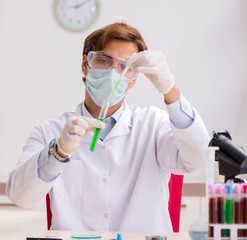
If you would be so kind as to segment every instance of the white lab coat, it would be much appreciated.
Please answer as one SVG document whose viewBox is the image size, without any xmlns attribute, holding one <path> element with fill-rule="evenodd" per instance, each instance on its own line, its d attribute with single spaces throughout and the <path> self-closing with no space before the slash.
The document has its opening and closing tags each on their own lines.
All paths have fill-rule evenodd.
<svg viewBox="0 0 247 240">
<path fill-rule="evenodd" d="M 168 201 L 169 197 L 168 184 L 170 173 L 184 174 L 190 172 L 204 164 L 203 149 L 209 142 L 209 135 L 199 115 L 195 110 L 195 119 L 192 125 L 186 129 L 177 129 L 172 125 L 166 112 L 154 107 L 148 107 L 141 109 L 135 106 L 129 106 L 125 103 L 124 109 L 119 120 L 103 141 L 99 141 L 93 153 L 89 151 L 89 147 L 93 133 L 89 133 L 83 140 L 77 150 L 68 163 L 62 163 L 54 159 L 54 163 L 61 173 L 52 181 L 48 182 L 41 180 L 37 175 L 38 167 L 37 161 L 39 157 L 48 159 L 48 146 L 50 141 L 60 135 L 67 118 L 72 115 L 81 115 L 81 103 L 74 112 L 65 113 L 57 119 L 48 120 L 36 125 L 27 141 L 18 166 L 11 172 L 7 185 L 7 194 L 12 201 L 21 206 L 31 208 L 36 207 L 50 190 L 51 204 L 53 216 L 52 228 L 66 230 L 125 231 L 159 232 L 172 231 L 171 223 L 168 210 Z"/>
</svg>

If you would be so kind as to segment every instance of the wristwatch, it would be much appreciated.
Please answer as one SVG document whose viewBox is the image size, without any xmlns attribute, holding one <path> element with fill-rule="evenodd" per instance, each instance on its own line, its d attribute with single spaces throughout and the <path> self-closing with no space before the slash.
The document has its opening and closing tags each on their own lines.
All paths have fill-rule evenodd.
<svg viewBox="0 0 247 240">
<path fill-rule="evenodd" d="M 49 154 L 54 156 L 58 161 L 64 162 L 68 162 L 70 160 L 69 158 L 70 156 L 65 157 L 61 157 L 57 152 L 57 145 L 55 137 L 50 143 L 49 146 Z"/>
</svg>

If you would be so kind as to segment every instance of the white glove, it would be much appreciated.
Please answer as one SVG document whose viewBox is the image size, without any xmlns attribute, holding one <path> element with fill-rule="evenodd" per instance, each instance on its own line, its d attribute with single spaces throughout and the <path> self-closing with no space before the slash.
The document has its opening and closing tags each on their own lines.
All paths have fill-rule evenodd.
<svg viewBox="0 0 247 240">
<path fill-rule="evenodd" d="M 71 116 L 67 121 L 62 132 L 61 136 L 58 138 L 57 143 L 57 152 L 63 154 L 64 156 L 68 156 L 72 154 L 80 144 L 83 137 L 89 132 L 87 131 L 92 131 L 96 128 L 104 128 L 105 125 L 106 124 L 96 119 L 87 117 L 79 116 Z"/>
<path fill-rule="evenodd" d="M 165 57 L 161 52 L 157 51 L 154 51 L 146 50 L 141 52 L 140 52 L 132 56 L 128 59 L 128 64 L 130 68 L 142 73 L 150 80 L 159 91 L 160 93 L 165 94 L 169 92 L 173 87 L 175 83 L 173 75 L 171 74 L 167 65 Z"/>
</svg>

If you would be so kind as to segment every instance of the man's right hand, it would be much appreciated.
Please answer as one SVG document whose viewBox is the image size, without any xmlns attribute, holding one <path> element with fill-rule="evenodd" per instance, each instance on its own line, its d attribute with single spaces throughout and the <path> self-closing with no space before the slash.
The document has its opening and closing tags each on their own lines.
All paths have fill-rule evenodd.
<svg viewBox="0 0 247 240">
<path fill-rule="evenodd" d="M 61 135 L 57 140 L 57 152 L 61 157 L 65 157 L 69 156 L 73 153 L 75 152 L 76 148 L 80 145 L 81 141 L 88 131 L 92 131 L 96 128 L 104 128 L 105 125 L 106 124 L 96 119 L 82 116 L 71 116 L 67 121 L 65 125 Z"/>
</svg>

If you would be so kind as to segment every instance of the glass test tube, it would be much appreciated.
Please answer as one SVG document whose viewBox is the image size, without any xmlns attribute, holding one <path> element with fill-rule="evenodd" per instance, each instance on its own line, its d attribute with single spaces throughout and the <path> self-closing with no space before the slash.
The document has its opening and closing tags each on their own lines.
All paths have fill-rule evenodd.
<svg viewBox="0 0 247 240">
<path fill-rule="evenodd" d="M 91 142 L 89 150 L 92 152 L 95 150 L 97 143 L 98 140 L 101 132 L 101 128 L 96 128 L 94 131 L 93 137 Z M 100 112 L 98 119 L 99 120 L 103 122 L 105 121 L 105 118 L 108 110 L 109 104 L 109 102 L 104 101 L 101 109 Z"/>
<path fill-rule="evenodd" d="M 225 222 L 224 213 L 224 185 L 222 184 L 217 184 L 216 187 L 216 191 L 217 207 L 217 223 L 223 223 Z"/>
<path fill-rule="evenodd" d="M 233 188 L 232 184 L 226 184 L 225 187 L 225 223 L 230 224 L 232 224 L 234 220 L 234 209 L 233 192 Z M 226 230 L 225 231 L 225 236 L 229 237 L 230 235 L 230 230 L 228 229 Z"/>
<path fill-rule="evenodd" d="M 234 223 L 236 224 L 240 224 L 241 222 L 241 191 L 242 187 L 241 184 L 237 183 L 233 185 L 233 192 L 234 208 Z M 242 235 L 242 231 L 239 229 L 238 228 L 237 235 L 239 237 L 243 236 Z"/>
<path fill-rule="evenodd" d="M 223 224 L 224 222 L 225 224 L 225 211 L 224 202 L 225 204 L 224 197 L 224 184 L 220 184 L 220 183 L 216 185 L 216 190 L 217 212 L 217 223 Z M 228 235 L 226 230 L 224 229 L 221 230 L 221 235 L 222 237 L 226 237 Z"/>
<path fill-rule="evenodd" d="M 104 101 L 102 106 L 100 112 L 98 119 L 99 120 L 103 122 L 105 121 L 105 119 L 109 106 L 111 99 L 113 95 L 113 94 L 118 87 L 121 82 L 121 79 L 119 79 L 114 86 L 108 97 Z M 100 128 L 96 128 L 94 131 L 93 137 L 90 145 L 89 149 L 92 153 L 95 150 L 99 136 L 100 136 L 101 130 Z M 126 69 L 129 69 L 126 67 L 122 74 L 122 75 L 125 74 Z"/>
<path fill-rule="evenodd" d="M 217 201 L 216 203 L 215 190 L 215 185 L 213 184 L 209 184 L 209 186 L 207 187 L 209 187 L 208 191 L 209 195 L 209 223 L 214 223 L 212 224 L 216 223 L 216 216 L 217 218 L 216 211 L 216 205 Z M 209 228 L 209 231 L 208 236 L 210 237 L 214 237 L 214 229 L 211 225 Z"/>
<path fill-rule="evenodd" d="M 242 222 L 243 224 L 247 224 L 247 184 L 243 184 L 245 185 L 242 185 L 242 191 L 241 206 L 242 218 Z M 242 230 L 242 235 L 243 237 L 247 237 L 247 230 Z"/>
<path fill-rule="evenodd" d="M 240 224 L 241 222 L 241 211 L 240 207 L 241 195 L 241 184 L 234 184 L 233 187 L 233 191 L 234 207 L 234 223 Z"/>
<path fill-rule="evenodd" d="M 225 189 L 225 222 L 229 224 L 233 223 L 234 219 L 234 209 L 233 192 L 233 188 L 232 184 L 226 184 Z"/>
</svg>

